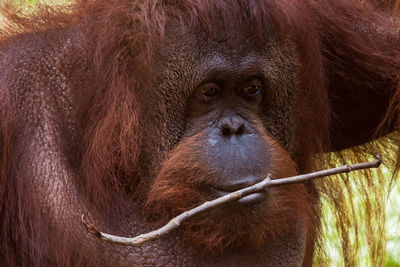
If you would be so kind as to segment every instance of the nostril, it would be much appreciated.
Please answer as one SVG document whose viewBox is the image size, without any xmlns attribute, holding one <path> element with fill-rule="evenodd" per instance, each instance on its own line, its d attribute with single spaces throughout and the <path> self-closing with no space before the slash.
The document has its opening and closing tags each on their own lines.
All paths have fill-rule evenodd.
<svg viewBox="0 0 400 267">
<path fill-rule="evenodd" d="M 223 125 L 222 128 L 222 135 L 226 137 L 228 137 L 232 135 L 233 133 L 233 129 L 227 125 Z"/>
<path fill-rule="evenodd" d="M 236 132 L 235 134 L 238 135 L 242 135 L 244 132 L 244 125 L 240 125 L 240 126 Z"/>
<path fill-rule="evenodd" d="M 245 130 L 244 121 L 242 118 L 236 116 L 232 116 L 230 117 L 226 117 L 221 120 L 221 127 L 220 125 L 222 135 L 225 137 L 229 137 L 233 135 L 241 135 L 243 134 Z"/>
</svg>

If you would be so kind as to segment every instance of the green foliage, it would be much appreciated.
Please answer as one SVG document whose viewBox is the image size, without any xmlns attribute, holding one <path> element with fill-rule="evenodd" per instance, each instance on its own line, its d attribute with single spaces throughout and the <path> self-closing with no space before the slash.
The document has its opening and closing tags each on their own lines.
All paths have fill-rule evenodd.
<svg viewBox="0 0 400 267">
<path fill-rule="evenodd" d="M 387 237 L 387 244 L 386 251 L 387 255 L 386 262 L 386 266 L 391 267 L 400 267 L 400 214 L 399 210 L 400 204 L 400 182 L 398 182 L 392 192 L 388 200 L 387 205 L 386 211 L 387 219 L 386 227 L 387 231 L 386 235 Z"/>
<path fill-rule="evenodd" d="M 400 214 L 399 210 L 400 204 L 400 182 L 394 185 L 388 200 L 387 200 L 385 213 L 386 219 L 385 232 L 381 233 L 376 231 L 372 234 L 382 235 L 382 239 L 386 239 L 386 251 L 385 266 L 390 267 L 400 267 Z M 322 212 L 325 219 L 321 229 L 324 235 L 322 240 L 323 250 L 326 254 L 324 257 L 324 263 L 328 266 L 345 266 L 341 253 L 341 239 L 339 231 L 337 227 L 337 220 L 331 207 L 323 198 L 322 203 Z M 356 229 L 349 229 L 352 233 L 353 239 L 349 241 L 358 243 L 359 249 L 359 266 L 372 266 L 369 255 L 367 243 L 369 239 L 367 230 L 362 222 L 365 216 L 362 206 L 363 192 L 353 188 L 355 193 L 352 200 L 355 208 L 355 214 L 358 214 L 356 218 L 358 222 L 357 228 L 358 233 L 357 240 L 354 234 Z M 348 181 L 351 187 L 355 186 L 354 181 L 357 179 L 362 179 L 362 175 L 355 173 L 350 173 Z M 384 178 L 390 180 L 392 173 L 382 165 Z"/>
</svg>

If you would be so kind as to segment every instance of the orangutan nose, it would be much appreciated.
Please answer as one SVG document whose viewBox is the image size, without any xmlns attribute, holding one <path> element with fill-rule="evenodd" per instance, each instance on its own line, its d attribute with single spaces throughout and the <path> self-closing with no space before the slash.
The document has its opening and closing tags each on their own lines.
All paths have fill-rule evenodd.
<svg viewBox="0 0 400 267">
<path fill-rule="evenodd" d="M 221 135 L 225 137 L 230 137 L 234 135 L 239 136 L 244 134 L 245 132 L 245 122 L 243 118 L 239 116 L 235 115 L 230 115 L 222 118 L 220 122 Z"/>
</svg>

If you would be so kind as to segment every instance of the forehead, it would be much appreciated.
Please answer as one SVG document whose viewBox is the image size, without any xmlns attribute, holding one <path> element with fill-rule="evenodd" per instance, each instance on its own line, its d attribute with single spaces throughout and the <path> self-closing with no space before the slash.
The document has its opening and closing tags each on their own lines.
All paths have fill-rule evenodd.
<svg viewBox="0 0 400 267">
<path fill-rule="evenodd" d="M 187 27 L 181 24 L 174 25 L 174 23 L 170 23 L 167 25 L 165 38 L 162 46 L 160 50 L 161 55 L 167 56 L 169 51 L 177 49 L 193 54 L 197 53 L 197 55 L 203 57 L 207 55 L 214 54 L 224 55 L 224 56 L 233 60 L 237 59 L 241 56 L 251 53 L 257 52 L 262 53 L 265 47 L 270 43 L 277 39 L 275 34 L 271 30 L 266 28 L 261 37 L 250 31 L 252 30 L 247 31 L 242 28 L 237 28 L 233 23 L 225 23 L 221 24 L 216 24 L 213 29 L 205 29 L 199 26 Z"/>
<path fill-rule="evenodd" d="M 287 73 L 293 69 L 293 47 L 288 40 L 284 41 L 267 32 L 263 37 L 261 42 L 246 33 L 238 33 L 227 29 L 227 32 L 217 31 L 217 34 L 210 35 L 202 31 L 191 30 L 181 31 L 175 29 L 167 33 L 165 39 L 160 46 L 158 51 L 157 68 L 160 72 L 169 76 L 175 73 L 181 78 L 190 75 L 187 79 L 195 84 L 207 79 L 207 77 L 217 75 L 220 73 L 235 76 L 239 76 L 245 74 L 258 76 L 260 75 L 265 76 L 269 79 L 277 79 L 279 72 L 284 71 Z"/>
</svg>

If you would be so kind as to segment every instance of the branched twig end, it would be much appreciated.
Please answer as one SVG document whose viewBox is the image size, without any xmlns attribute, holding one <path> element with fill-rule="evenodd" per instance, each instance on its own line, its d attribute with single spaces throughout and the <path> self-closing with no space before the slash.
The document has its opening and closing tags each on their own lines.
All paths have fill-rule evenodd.
<svg viewBox="0 0 400 267">
<path fill-rule="evenodd" d="M 377 154 L 375 158 L 377 162 L 377 167 L 379 167 L 382 163 L 382 159 L 381 154 Z"/>
<path fill-rule="evenodd" d="M 84 214 L 82 214 L 81 218 L 82 222 L 85 227 L 90 233 L 95 235 L 96 237 L 101 238 L 102 236 L 100 232 L 101 231 L 98 231 L 94 224 L 88 224 L 85 219 Z"/>
</svg>

